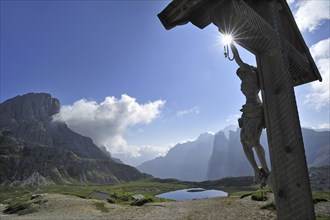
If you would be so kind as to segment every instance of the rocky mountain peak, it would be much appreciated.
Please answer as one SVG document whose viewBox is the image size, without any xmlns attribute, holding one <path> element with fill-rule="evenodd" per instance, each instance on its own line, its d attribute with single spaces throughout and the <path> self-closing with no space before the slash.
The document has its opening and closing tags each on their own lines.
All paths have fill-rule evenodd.
<svg viewBox="0 0 330 220">
<path fill-rule="evenodd" d="M 1 114 L 1 123 L 4 124 L 11 123 L 14 121 L 18 122 L 27 121 L 36 121 L 43 122 L 51 119 L 51 116 L 59 112 L 60 110 L 60 103 L 58 99 L 54 98 L 49 94 L 45 93 L 29 93 L 21 96 L 17 96 L 2 103 L 0 108 Z"/>
<path fill-rule="evenodd" d="M 215 139 L 226 139 L 226 136 L 224 131 L 220 131 L 215 134 Z"/>
<path fill-rule="evenodd" d="M 24 95 L 15 97 L 0 104 L 0 140 L 1 144 L 0 153 L 0 184 L 8 184 L 41 185 L 48 184 L 48 181 L 58 183 L 92 183 L 105 184 L 123 182 L 131 180 L 137 180 L 151 176 L 142 174 L 132 167 L 120 163 L 120 161 L 114 160 L 109 153 L 103 151 L 96 146 L 90 138 L 81 135 L 69 129 L 65 123 L 52 120 L 52 116 L 60 111 L 60 102 L 49 94 L 43 93 L 31 93 Z"/>
<path fill-rule="evenodd" d="M 198 142 L 202 141 L 203 142 L 209 139 L 214 137 L 214 134 L 211 132 L 206 132 L 201 134 L 200 134 L 198 138 L 197 137 L 197 141 L 200 141 Z"/>
<path fill-rule="evenodd" d="M 230 133 L 232 132 L 236 132 L 238 128 L 237 125 L 230 125 L 226 127 L 221 131 L 223 131 L 227 139 L 229 139 Z"/>
</svg>

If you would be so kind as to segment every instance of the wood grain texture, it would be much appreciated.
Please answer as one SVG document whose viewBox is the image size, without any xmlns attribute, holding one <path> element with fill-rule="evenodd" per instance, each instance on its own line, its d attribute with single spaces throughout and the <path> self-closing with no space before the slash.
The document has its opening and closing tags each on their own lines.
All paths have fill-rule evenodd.
<svg viewBox="0 0 330 220">
<path fill-rule="evenodd" d="M 276 1 L 272 1 L 269 6 L 269 14 L 273 21 L 273 26 L 277 33 L 277 46 L 270 49 L 266 52 L 258 55 L 258 65 L 261 71 L 260 76 L 263 89 L 263 96 L 266 119 L 267 134 L 268 136 L 273 179 L 273 187 L 277 210 L 277 217 L 279 220 L 294 219 L 315 219 L 314 208 L 311 193 L 307 166 L 299 118 L 292 81 L 289 71 L 288 49 L 285 44 L 282 34 L 281 26 L 278 13 L 278 7 Z"/>
</svg>

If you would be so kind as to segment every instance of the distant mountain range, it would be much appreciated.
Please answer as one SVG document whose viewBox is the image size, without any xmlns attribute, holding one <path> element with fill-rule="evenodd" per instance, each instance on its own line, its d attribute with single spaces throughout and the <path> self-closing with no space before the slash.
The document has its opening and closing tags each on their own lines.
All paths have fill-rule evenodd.
<svg viewBox="0 0 330 220">
<path fill-rule="evenodd" d="M 212 154 L 213 144 L 214 140 L 214 136 L 210 133 L 201 134 L 197 140 L 175 145 L 167 154 L 165 157 L 159 157 L 149 161 L 145 162 L 137 167 L 140 171 L 151 174 L 151 173 L 155 175 L 155 177 L 162 178 L 174 178 L 182 180 L 193 181 L 198 181 L 206 179 L 206 175 L 208 171 L 208 161 Z"/>
<path fill-rule="evenodd" d="M 244 176 L 253 175 L 253 171 L 244 154 L 240 140 L 240 130 L 236 127 L 230 126 L 215 134 L 205 133 L 199 136 L 196 140 L 176 145 L 170 150 L 166 156 L 153 159 L 144 163 L 137 167 L 141 171 L 152 175 L 158 178 L 175 178 L 188 181 L 199 181 L 220 179 L 224 177 L 233 176 Z M 302 128 L 302 132 L 304 141 L 307 161 L 309 167 L 313 167 L 330 166 L 330 131 L 317 131 L 310 129 Z M 266 152 L 266 158 L 270 168 L 269 157 L 269 153 L 266 135 L 264 131 L 261 137 L 261 143 L 264 147 Z"/>
<path fill-rule="evenodd" d="M 60 102 L 49 94 L 41 93 L 30 93 L 10 99 L 0 104 L 0 184 L 21 184 L 25 185 L 56 183 L 83 183 L 110 184 L 138 180 L 151 177 L 148 173 L 159 178 L 176 178 L 181 180 L 194 181 L 214 180 L 230 176 L 243 176 L 252 175 L 252 171 L 242 149 L 239 136 L 239 129 L 231 126 L 215 134 L 209 133 L 201 134 L 196 140 L 176 145 L 169 151 L 165 157 L 159 157 L 144 163 L 136 168 L 124 164 L 119 160 L 113 157 L 104 147 L 98 148 L 90 138 L 78 134 L 69 129 L 65 123 L 52 120 L 53 115 L 60 111 Z M 318 131 L 302 128 L 308 165 L 311 167 L 330 166 L 330 160 L 329 131 Z M 262 134 L 261 142 L 265 148 L 267 157 L 269 155 L 267 144 L 266 135 Z"/>
<path fill-rule="evenodd" d="M 97 147 L 90 138 L 82 136 L 69 129 L 65 123 L 52 121 L 52 116 L 60 111 L 60 102 L 49 94 L 41 93 L 30 93 L 25 95 L 16 97 L 8 100 L 0 104 L 0 141 L 1 145 L 0 150 L 0 184 L 45 184 L 50 182 L 59 183 L 86 183 L 109 184 L 142 179 L 150 176 L 139 172 L 136 168 L 123 164 L 117 159 L 112 157 L 105 149 Z"/>
</svg>

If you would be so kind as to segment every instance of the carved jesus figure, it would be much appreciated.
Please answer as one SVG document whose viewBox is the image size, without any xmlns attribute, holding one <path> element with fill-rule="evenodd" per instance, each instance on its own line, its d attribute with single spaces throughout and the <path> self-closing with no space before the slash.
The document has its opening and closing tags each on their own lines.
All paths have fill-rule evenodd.
<svg viewBox="0 0 330 220">
<path fill-rule="evenodd" d="M 235 61 L 239 66 L 236 73 L 241 80 L 241 90 L 246 98 L 246 103 L 243 105 L 241 110 L 242 114 L 238 121 L 241 129 L 240 137 L 241 141 L 245 154 L 253 169 L 255 174 L 255 182 L 265 186 L 268 177 L 270 172 L 267 166 L 265 156 L 265 152 L 263 147 L 260 143 L 260 138 L 262 130 L 265 126 L 262 102 L 261 101 L 258 94 L 260 91 L 260 89 L 257 72 L 257 68 L 254 67 L 247 64 L 242 61 L 237 50 L 237 49 L 232 42 L 230 45 L 233 52 Z M 254 154 L 253 149 L 254 148 L 260 162 L 261 167 L 258 167 Z"/>
</svg>

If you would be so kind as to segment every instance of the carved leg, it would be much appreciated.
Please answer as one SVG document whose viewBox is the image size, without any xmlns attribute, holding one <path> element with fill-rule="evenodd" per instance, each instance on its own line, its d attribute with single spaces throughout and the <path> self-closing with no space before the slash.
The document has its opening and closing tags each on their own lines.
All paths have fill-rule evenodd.
<svg viewBox="0 0 330 220">
<path fill-rule="evenodd" d="M 253 169 L 255 174 L 255 183 L 259 183 L 260 175 L 260 171 L 255 159 L 253 149 L 243 141 L 241 141 L 242 143 L 245 154 Z"/>
<path fill-rule="evenodd" d="M 255 146 L 255 150 L 259 159 L 261 165 L 260 172 L 260 182 L 262 186 L 266 186 L 266 184 L 268 177 L 270 173 L 270 172 L 267 165 L 265 157 L 265 153 L 264 149 L 260 143 L 259 143 Z"/>
<path fill-rule="evenodd" d="M 261 146 L 263 145 L 258 144 L 255 148 L 257 154 L 260 162 L 261 163 L 260 174 L 260 182 L 262 186 L 266 186 L 269 181 L 268 182 L 268 178 L 270 174 L 270 172 L 267 165 L 265 157 L 265 152 L 263 147 Z"/>
<path fill-rule="evenodd" d="M 265 157 L 265 153 L 264 149 L 260 143 L 255 146 L 255 150 L 257 154 L 259 160 L 262 168 L 267 172 L 269 173 L 269 171 L 266 161 Z"/>
</svg>

